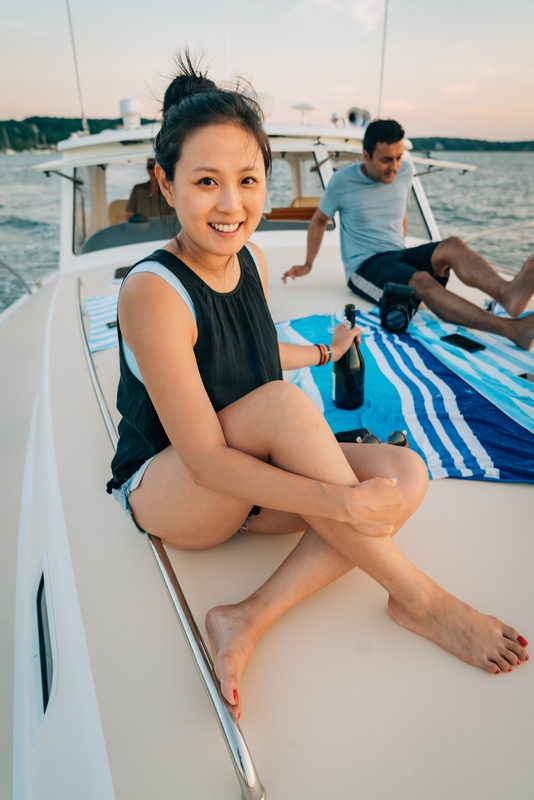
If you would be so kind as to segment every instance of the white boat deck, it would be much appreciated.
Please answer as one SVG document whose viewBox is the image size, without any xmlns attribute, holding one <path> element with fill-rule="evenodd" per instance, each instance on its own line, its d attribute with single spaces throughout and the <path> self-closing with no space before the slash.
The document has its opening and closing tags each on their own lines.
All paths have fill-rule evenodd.
<svg viewBox="0 0 534 800">
<path fill-rule="evenodd" d="M 243 715 L 241 725 L 269 800 L 325 800 L 330 797 L 375 800 L 446 800 L 458 798 L 534 798 L 534 663 L 524 664 L 508 675 L 493 676 L 465 664 L 432 643 L 395 625 L 386 612 L 386 592 L 360 571 L 355 571 L 292 610 L 261 640 L 242 682 Z M 62 276 L 51 325 L 50 388 L 59 484 L 77 589 L 115 797 L 119 800 L 238 800 L 238 786 L 219 731 L 145 541 L 104 490 L 113 453 L 88 376 L 78 328 L 76 274 Z M 534 588 L 529 575 L 534 559 L 534 489 L 530 486 L 447 480 L 432 482 L 422 507 L 397 536 L 399 547 L 414 563 L 449 590 L 477 608 L 496 615 L 534 641 Z M 297 536 L 268 537 L 245 533 L 214 549 L 198 553 L 168 551 L 199 627 L 210 606 L 237 601 L 256 588 L 294 547 Z M 311 277 L 283 287 L 279 276 L 302 256 L 302 251 L 281 243 L 265 250 L 271 271 L 270 302 L 275 320 L 338 310 L 355 298 L 344 285 L 336 249 L 324 247 Z M 7 388 L 2 425 L 9 438 L 9 419 L 21 414 L 18 438 L 12 445 L 16 474 L 3 473 L 8 528 L 9 580 L 4 585 L 6 619 L 12 620 L 13 554 L 21 472 L 35 377 L 29 377 L 22 404 L 14 367 Z M 95 356 L 99 377 L 110 404 L 114 396 L 117 374 L 117 351 L 106 351 Z M 19 312 L 13 324 L 39 341 L 44 293 Z M 65 745 L 59 762 L 51 761 L 47 768 L 65 771 L 63 786 L 68 787 L 69 760 L 78 747 L 67 726 L 60 732 Z M 85 297 L 108 292 L 109 267 L 83 274 Z M 68 703 L 61 672 L 67 657 L 60 651 L 57 711 Z M 95 797 L 89 785 L 79 785 L 75 798 Z M 64 610 L 54 598 L 58 627 Z M 73 798 L 66 788 L 53 799 Z M 0 332 L 0 346 L 8 351 L 4 330 Z M 52 729 L 56 708 L 52 707 L 48 726 Z M 10 709 L 4 694 L 2 710 Z"/>
</svg>

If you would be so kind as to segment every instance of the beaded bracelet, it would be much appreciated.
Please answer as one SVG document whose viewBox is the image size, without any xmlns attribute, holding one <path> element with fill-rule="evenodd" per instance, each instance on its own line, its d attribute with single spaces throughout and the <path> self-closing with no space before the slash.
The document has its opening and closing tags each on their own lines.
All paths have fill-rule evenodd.
<svg viewBox="0 0 534 800">
<path fill-rule="evenodd" d="M 330 346 L 323 344 L 319 344 L 317 343 L 313 346 L 319 347 L 320 357 L 319 364 L 318 362 L 317 366 L 322 366 L 327 364 L 331 361 L 332 357 L 332 352 Z"/>
</svg>

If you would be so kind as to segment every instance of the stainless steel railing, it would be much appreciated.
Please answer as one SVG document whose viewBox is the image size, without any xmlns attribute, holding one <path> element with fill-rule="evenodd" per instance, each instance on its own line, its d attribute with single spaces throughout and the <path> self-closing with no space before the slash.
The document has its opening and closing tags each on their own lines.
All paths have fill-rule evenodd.
<svg viewBox="0 0 534 800">
<path fill-rule="evenodd" d="M 222 695 L 219 682 L 215 674 L 211 656 L 189 607 L 162 541 L 157 537 L 145 531 L 150 548 L 176 614 L 203 685 L 206 691 L 229 753 L 241 791 L 242 800 L 265 800 L 266 795 L 241 730 L 230 706 Z M 82 281 L 78 277 L 78 290 L 79 320 L 83 347 L 91 379 L 99 407 L 109 436 L 115 450 L 118 442 L 118 434 L 111 416 L 97 375 L 89 345 L 84 322 L 84 315 L 81 294 Z"/>
<path fill-rule="evenodd" d="M 472 242 L 473 241 L 484 238 L 489 238 L 500 234 L 517 231 L 528 229 L 534 227 L 534 222 L 518 225 L 508 226 L 496 229 L 492 229 L 465 237 L 461 237 L 464 243 Z M 493 264 L 494 268 L 501 272 L 512 275 L 517 274 L 515 270 L 509 267 L 501 265 Z"/>
<path fill-rule="evenodd" d="M 464 243 L 473 241 L 478 239 L 490 237 L 504 233 L 527 229 L 534 227 L 534 222 L 516 225 L 485 231 L 465 237 L 462 237 Z"/>
<path fill-rule="evenodd" d="M 6 269 L 17 278 L 17 279 L 24 287 L 26 291 L 30 294 L 32 294 L 32 289 L 22 276 L 20 275 L 18 271 L 9 265 L 2 259 L 0 259 L 0 265 Z"/>
</svg>

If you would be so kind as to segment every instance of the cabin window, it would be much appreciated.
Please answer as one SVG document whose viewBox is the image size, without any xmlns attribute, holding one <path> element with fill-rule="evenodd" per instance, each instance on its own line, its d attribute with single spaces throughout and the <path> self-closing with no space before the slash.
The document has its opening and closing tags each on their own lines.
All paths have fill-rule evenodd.
<svg viewBox="0 0 534 800">
<path fill-rule="evenodd" d="M 291 206 L 292 199 L 292 190 L 291 167 L 288 161 L 283 158 L 274 158 L 272 165 L 272 172 L 268 188 L 268 198 L 266 204 L 267 208 L 278 207 L 287 207 Z"/>
<path fill-rule="evenodd" d="M 310 159 L 301 159 L 299 164 L 300 168 L 301 197 L 318 197 L 322 195 L 324 190 L 317 166 L 316 162 L 311 156 Z"/>
<path fill-rule="evenodd" d="M 36 608 L 39 654 L 39 662 L 41 682 L 43 710 L 43 714 L 45 713 L 49 702 L 52 685 L 53 675 L 53 666 L 51 642 L 49 620 L 45 582 L 42 574 L 36 597 Z"/>
<path fill-rule="evenodd" d="M 413 237 L 427 241 L 430 241 L 432 237 L 413 187 L 412 187 L 409 195 L 407 209 L 407 236 Z"/>
<path fill-rule="evenodd" d="M 150 179 L 146 169 L 146 161 L 138 163 L 130 163 L 109 165 L 106 169 L 106 190 L 107 224 L 110 226 L 126 222 L 126 206 L 135 185 L 145 183 Z"/>
</svg>

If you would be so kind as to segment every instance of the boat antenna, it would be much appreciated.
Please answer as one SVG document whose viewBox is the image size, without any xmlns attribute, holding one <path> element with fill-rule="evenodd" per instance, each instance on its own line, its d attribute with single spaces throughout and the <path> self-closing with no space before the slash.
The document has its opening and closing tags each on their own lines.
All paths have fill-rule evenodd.
<svg viewBox="0 0 534 800">
<path fill-rule="evenodd" d="M 389 0 L 385 0 L 385 11 L 384 16 L 383 37 L 382 48 L 381 65 L 380 76 L 379 91 L 378 108 L 377 117 L 380 118 L 381 113 L 382 99 L 383 81 L 385 58 L 386 40 L 387 26 L 388 10 Z"/>
<path fill-rule="evenodd" d="M 68 16 L 71 40 L 77 84 L 78 91 L 81 111 L 82 128 L 85 135 L 89 135 L 90 132 L 86 116 L 84 110 L 78 66 L 75 42 L 69 0 L 66 0 L 67 12 Z"/>
<path fill-rule="evenodd" d="M 225 81 L 228 81 L 230 77 L 230 72 L 229 49 L 229 45 L 228 30 L 224 30 L 224 77 Z"/>
</svg>

